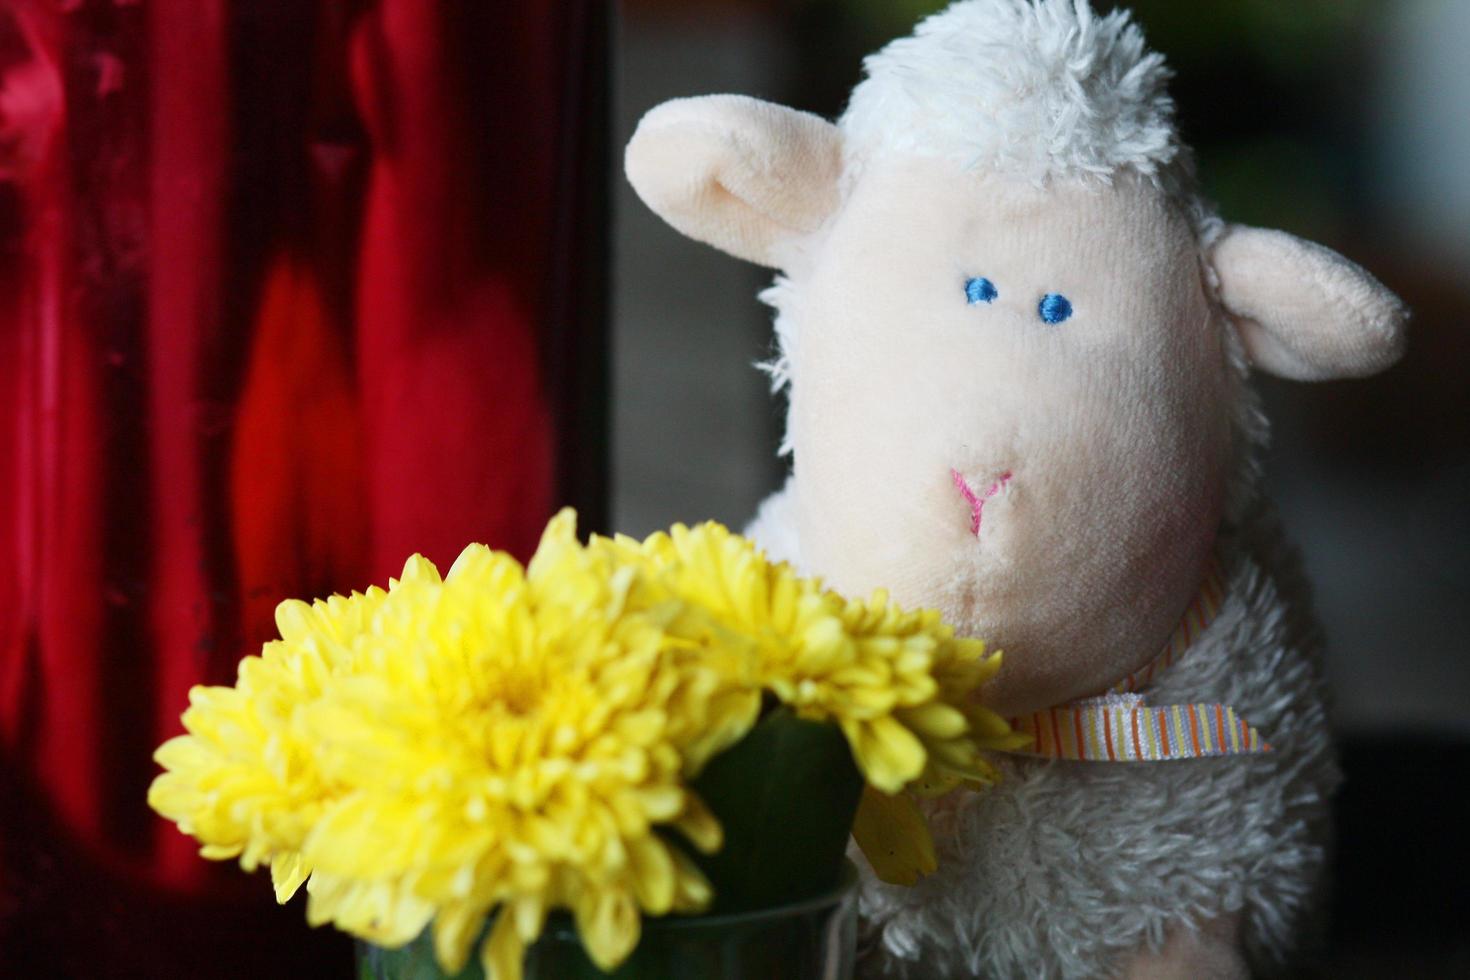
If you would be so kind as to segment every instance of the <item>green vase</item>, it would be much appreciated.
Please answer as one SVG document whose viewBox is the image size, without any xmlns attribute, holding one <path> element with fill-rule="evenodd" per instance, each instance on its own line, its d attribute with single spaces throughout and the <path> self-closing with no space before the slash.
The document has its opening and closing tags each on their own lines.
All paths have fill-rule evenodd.
<svg viewBox="0 0 1470 980">
<path fill-rule="evenodd" d="M 571 919 L 561 914 L 550 918 L 543 936 L 526 951 L 524 980 L 737 980 L 849 980 L 853 976 L 856 939 L 856 869 L 848 863 L 839 886 L 813 898 L 751 912 L 644 920 L 640 942 L 629 959 L 610 974 L 600 971 L 586 956 Z M 442 980 L 449 977 L 435 962 L 431 937 L 427 932 L 401 949 L 387 950 L 358 943 L 359 980 Z M 453 980 L 484 980 L 478 963 L 474 958 Z"/>
</svg>

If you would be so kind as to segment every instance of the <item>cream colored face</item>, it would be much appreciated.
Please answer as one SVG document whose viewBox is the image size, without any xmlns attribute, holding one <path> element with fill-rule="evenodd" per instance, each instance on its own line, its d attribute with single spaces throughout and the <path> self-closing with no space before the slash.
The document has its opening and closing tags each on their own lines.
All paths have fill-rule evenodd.
<svg viewBox="0 0 1470 980">
<path fill-rule="evenodd" d="M 1225 225 L 1204 257 L 1184 217 L 1143 180 L 1122 172 L 1109 187 L 1058 181 L 1046 188 L 968 172 L 942 160 L 892 157 L 866 162 L 845 200 L 843 132 L 819 117 L 742 96 L 724 95 L 671 100 L 648 112 L 630 141 L 625 159 L 630 181 L 647 204 L 683 233 L 788 275 L 782 313 L 796 337 L 786 346 L 793 378 L 791 416 L 801 561 L 849 594 L 885 587 L 906 605 L 937 606 L 962 629 L 1006 649 L 1006 662 L 989 695 L 1001 710 L 1040 708 L 1096 692 L 1155 657 L 1198 587 L 1218 528 L 1232 458 L 1230 415 L 1241 400 L 1224 342 L 1232 333 L 1255 368 L 1302 381 L 1364 376 L 1391 366 L 1403 350 L 1408 310 L 1367 272 L 1328 249 L 1278 231 Z M 1051 293 L 1067 297 L 1071 317 L 1049 324 L 1038 307 Z M 966 282 L 983 277 L 996 293 L 967 296 Z M 1207 300 L 1201 279 L 1208 263 L 1216 302 Z"/>
<path fill-rule="evenodd" d="M 1150 660 L 1160 650 L 1200 583 L 1221 517 L 1231 452 L 1229 371 L 1221 321 L 1205 297 L 1197 243 L 1186 220 L 1144 181 L 1125 177 L 1110 187 L 1059 183 L 1046 188 L 968 174 L 941 160 L 902 157 L 871 163 L 794 275 L 800 299 L 791 420 L 804 563 L 845 594 L 887 588 L 903 605 L 939 607 L 959 628 L 1007 651 L 990 700 L 1005 712 L 1041 708 L 1095 692 Z M 1039 309 L 1047 296 L 1065 296 L 1071 316 L 1049 323 Z M 1063 307 L 1053 298 L 1048 307 L 1054 321 Z"/>
</svg>

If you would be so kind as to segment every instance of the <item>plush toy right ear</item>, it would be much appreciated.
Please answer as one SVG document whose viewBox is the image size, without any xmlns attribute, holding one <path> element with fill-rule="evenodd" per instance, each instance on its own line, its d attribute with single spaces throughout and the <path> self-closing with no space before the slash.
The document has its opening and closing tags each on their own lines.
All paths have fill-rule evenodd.
<svg viewBox="0 0 1470 980">
<path fill-rule="evenodd" d="M 625 164 L 630 183 L 649 207 L 680 232 L 737 256 L 768 267 L 781 267 L 789 245 L 817 229 L 836 208 L 842 163 L 841 138 L 836 126 L 816 116 L 747 97 L 724 95 L 671 100 L 646 113 L 626 149 Z"/>
<path fill-rule="evenodd" d="M 1209 259 L 1219 279 L 1219 298 L 1233 320 L 1252 366 L 1288 379 L 1312 381 L 1372 375 L 1392 365 L 1403 353 L 1408 309 L 1396 296 L 1364 270 L 1332 250 L 1279 231 L 1231 225 L 1217 241 Z"/>
</svg>

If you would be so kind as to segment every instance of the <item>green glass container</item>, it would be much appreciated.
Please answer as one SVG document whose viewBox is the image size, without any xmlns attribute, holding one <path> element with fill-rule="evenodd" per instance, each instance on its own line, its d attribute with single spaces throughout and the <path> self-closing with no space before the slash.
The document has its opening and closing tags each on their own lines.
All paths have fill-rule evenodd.
<svg viewBox="0 0 1470 980">
<path fill-rule="evenodd" d="M 717 980 L 850 980 L 854 973 L 857 913 L 855 868 L 848 863 L 838 886 L 820 895 L 788 904 L 749 912 L 644 920 L 640 942 L 630 958 L 610 974 L 603 973 L 587 958 L 570 917 L 552 915 L 541 938 L 526 950 L 524 980 Z M 427 932 L 401 949 L 389 950 L 358 943 L 359 980 L 441 980 L 448 977 L 435 962 L 431 937 Z M 483 980 L 484 975 L 475 957 L 453 980 Z"/>
</svg>

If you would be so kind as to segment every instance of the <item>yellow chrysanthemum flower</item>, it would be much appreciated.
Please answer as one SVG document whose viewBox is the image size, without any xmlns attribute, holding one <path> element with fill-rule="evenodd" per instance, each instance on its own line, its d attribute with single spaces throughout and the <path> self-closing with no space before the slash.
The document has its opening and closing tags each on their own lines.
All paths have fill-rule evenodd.
<svg viewBox="0 0 1470 980">
<path fill-rule="evenodd" d="M 691 528 L 679 525 L 639 542 L 626 537 L 592 540 L 588 550 L 613 554 L 618 562 L 643 565 L 668 593 L 705 612 L 719 629 L 744 634 L 755 646 L 757 682 L 806 718 L 839 723 L 868 784 L 854 826 L 854 838 L 882 880 L 908 885 L 936 868 L 933 845 L 924 818 L 912 796 L 938 796 L 963 784 L 982 786 L 998 778 L 982 751 L 1018 748 L 1028 740 L 1012 732 L 1005 720 L 976 701 L 976 692 L 1001 666 L 1000 652 L 988 656 L 982 640 L 957 638 L 934 610 L 903 612 L 880 589 L 866 601 L 848 600 L 823 588 L 819 580 L 801 577 L 786 563 L 771 563 L 752 542 L 712 522 Z"/>
<path fill-rule="evenodd" d="M 488 916 L 495 922 L 479 953 L 489 978 L 519 978 L 524 947 L 540 934 L 549 909 L 570 909 L 591 959 L 606 970 L 620 963 L 638 943 L 641 916 L 701 910 L 711 899 L 710 885 L 685 853 L 660 834 L 670 828 L 707 854 L 721 845 L 721 827 L 686 784 L 712 758 L 750 731 L 766 691 L 806 718 L 838 724 L 870 786 L 857 826 L 859 842 L 907 840 L 895 879 L 928 870 L 933 854 L 923 823 L 904 791 L 934 793 L 993 776 L 980 751 L 1015 744 L 1004 721 L 971 702 L 976 689 L 1000 664 L 978 641 L 958 639 L 934 612 L 902 612 L 880 592 L 866 601 L 846 601 L 714 523 L 633 539 L 576 540 L 574 515 L 567 510 L 552 520 L 529 567 L 479 545 L 468 547 L 445 576 L 417 555 L 387 590 L 278 607 L 279 639 L 243 662 L 234 688 L 195 688 L 184 720 L 188 733 L 161 746 L 150 804 L 200 841 L 206 858 L 237 858 L 247 870 L 268 862 L 281 902 L 307 882 L 308 916 L 388 947 L 403 945 L 431 925 L 436 956 L 450 972 L 462 968 Z"/>
<path fill-rule="evenodd" d="M 375 588 L 348 598 L 337 596 L 310 605 L 294 600 L 281 603 L 275 618 L 283 639 L 265 644 L 261 654 L 242 660 L 235 687 L 194 687 L 182 722 L 190 733 L 163 744 L 154 756 L 166 771 L 155 780 L 148 795 L 149 805 L 203 843 L 202 855 L 214 859 L 238 858 L 246 871 L 268 862 L 282 902 L 297 889 L 308 873 L 298 854 L 307 835 L 320 816 L 329 791 L 316 764 L 316 752 L 299 724 L 298 707 L 319 697 L 334 673 L 349 659 L 352 646 L 388 594 Z"/>
<path fill-rule="evenodd" d="M 244 664 L 236 689 L 196 689 L 185 723 L 191 733 L 167 743 L 157 756 L 166 769 L 149 793 L 153 806 L 203 842 L 205 857 L 241 856 L 246 867 L 271 859 L 283 901 L 308 873 L 308 917 L 389 947 L 408 942 L 433 921 L 436 954 L 448 970 L 460 969 L 487 915 L 500 911 L 481 956 L 489 977 L 517 978 L 524 944 L 538 936 L 549 908 L 571 908 L 589 955 L 606 969 L 623 960 L 637 942 L 640 915 L 699 910 L 711 897 L 708 884 L 686 855 L 653 831 L 672 827 L 706 852 L 720 845 L 719 825 L 683 783 L 685 754 L 714 726 L 725 734 L 702 752 L 718 751 L 745 732 L 713 711 L 726 680 L 665 635 L 659 617 L 677 614 L 672 608 L 629 612 L 625 598 L 634 575 L 566 564 L 536 586 L 511 558 L 472 545 L 442 581 L 432 564 L 416 556 L 388 592 L 317 604 L 284 604 L 279 617 L 284 638 Z M 547 533 L 552 541 L 571 532 L 568 516 Z"/>
<path fill-rule="evenodd" d="M 648 571 L 650 579 L 724 630 L 742 635 L 754 645 L 756 682 L 808 719 L 835 721 L 842 727 L 866 780 L 890 795 L 917 783 L 937 793 L 963 780 L 992 781 L 994 774 L 980 750 L 1015 745 L 1005 720 L 972 701 L 977 690 L 1001 665 L 1000 653 L 987 656 L 983 641 L 957 638 L 934 610 L 903 612 L 881 590 L 865 601 L 848 600 L 822 588 L 819 580 L 799 577 L 788 564 L 770 562 L 752 542 L 713 522 L 691 528 L 679 525 L 639 542 L 625 537 L 592 539 L 588 551 L 612 556 L 612 564 L 636 564 Z M 670 624 L 673 631 L 687 634 L 705 623 Z"/>
</svg>

